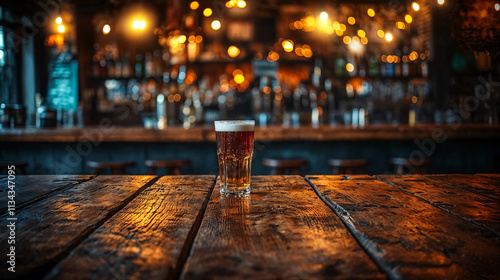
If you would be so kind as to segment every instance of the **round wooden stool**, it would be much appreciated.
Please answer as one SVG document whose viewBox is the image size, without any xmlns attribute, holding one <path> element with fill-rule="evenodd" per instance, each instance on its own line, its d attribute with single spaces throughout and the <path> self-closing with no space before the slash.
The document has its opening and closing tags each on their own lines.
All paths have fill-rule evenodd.
<svg viewBox="0 0 500 280">
<path fill-rule="evenodd" d="M 135 162 L 128 161 L 126 162 L 103 162 L 91 161 L 87 161 L 87 166 L 93 168 L 94 170 L 94 174 L 96 175 L 100 175 L 102 171 L 106 169 L 110 169 L 113 175 L 126 174 L 125 169 L 125 168 L 136 165 L 135 164 Z"/>
<path fill-rule="evenodd" d="M 394 173 L 398 175 L 409 174 L 427 174 L 429 166 L 432 164 L 432 160 L 428 158 L 421 160 L 413 160 L 408 158 L 397 157 L 389 159 L 389 163 L 394 166 Z"/>
<path fill-rule="evenodd" d="M 284 175 L 288 171 L 292 175 L 302 175 L 301 167 L 307 165 L 308 161 L 304 159 L 280 159 L 270 158 L 266 158 L 262 160 L 264 165 L 272 168 L 272 175 Z"/>
<path fill-rule="evenodd" d="M 158 168 L 166 168 L 167 170 L 167 174 L 174 175 L 181 175 L 181 172 L 180 167 L 187 165 L 188 165 L 192 162 L 188 159 L 179 159 L 177 160 L 147 160 L 145 161 L 145 165 L 150 168 L 150 173 L 151 175 L 155 175 L 157 171 Z"/>
<path fill-rule="evenodd" d="M 368 159 L 337 159 L 331 158 L 333 159 L 328 159 L 328 164 L 333 167 L 333 174 L 363 174 L 365 173 L 364 168 L 368 165 L 369 161 Z"/>
<path fill-rule="evenodd" d="M 0 175 L 8 175 L 8 172 L 9 168 L 7 167 L 14 165 L 15 167 L 15 174 L 26 174 L 25 168 L 27 167 L 28 163 L 24 161 L 16 161 L 12 162 L 8 162 L 0 163 L 0 170 L 1 174 Z M 5 174 L 4 172 L 5 169 Z"/>
</svg>

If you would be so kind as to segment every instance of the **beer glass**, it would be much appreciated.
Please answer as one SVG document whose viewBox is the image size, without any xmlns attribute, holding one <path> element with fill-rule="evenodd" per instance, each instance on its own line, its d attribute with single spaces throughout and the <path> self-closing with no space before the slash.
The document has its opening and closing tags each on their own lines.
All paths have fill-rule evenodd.
<svg viewBox="0 0 500 280">
<path fill-rule="evenodd" d="M 245 196 L 250 193 L 250 186 L 251 164 L 253 154 L 254 138 L 254 132 L 255 120 L 248 121 L 215 121 L 215 125 L 218 159 L 220 174 L 220 193 L 226 195 Z"/>
</svg>

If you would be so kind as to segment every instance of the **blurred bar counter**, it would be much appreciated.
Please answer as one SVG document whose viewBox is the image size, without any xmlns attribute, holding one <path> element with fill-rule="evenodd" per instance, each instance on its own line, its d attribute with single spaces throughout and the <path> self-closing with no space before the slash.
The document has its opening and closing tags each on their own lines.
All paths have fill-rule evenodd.
<svg viewBox="0 0 500 280">
<path fill-rule="evenodd" d="M 383 140 L 391 141 L 402 140 L 417 140 L 432 139 L 438 144 L 449 139 L 500 139 L 500 125 L 474 124 L 440 125 L 426 124 L 413 126 L 403 125 L 373 125 L 357 128 L 341 126 L 321 126 L 317 128 L 308 126 L 298 127 L 284 127 L 278 126 L 256 127 L 255 134 L 255 141 L 269 142 L 274 141 L 358 141 Z M 213 127 L 208 126 L 185 129 L 181 127 L 169 127 L 164 130 L 147 129 L 140 127 L 123 127 L 102 125 L 79 128 L 48 128 L 42 129 L 32 128 L 0 129 L 0 142 L 124 142 L 215 142 L 215 133 Z"/>
<path fill-rule="evenodd" d="M 303 127 L 294 128 L 273 126 L 256 128 L 254 154 L 252 168 L 252 175 L 270 175 L 270 170 L 262 164 L 263 159 L 268 157 L 289 158 L 304 158 L 310 162 L 302 171 L 306 174 L 331 174 L 332 170 L 327 163 L 329 158 L 367 158 L 370 162 L 364 171 L 368 174 L 381 174 L 392 172 L 393 168 L 387 161 L 392 157 L 432 158 L 432 164 L 429 169 L 429 173 L 489 173 L 498 171 L 500 155 L 500 125 L 467 124 L 453 125 L 422 125 L 412 127 L 405 125 L 371 125 L 361 128 L 339 126 Z M 81 128 L 37 129 L 33 128 L 5 129 L 0 130 L 0 162 L 28 161 L 27 174 L 92 174 L 92 170 L 86 166 L 86 161 L 133 161 L 136 165 L 127 169 L 128 174 L 149 174 L 149 169 L 143 164 L 148 159 L 190 159 L 192 164 L 182 168 L 182 174 L 218 174 L 218 169 L 214 130 L 212 126 L 196 127 L 187 130 L 181 127 L 169 127 L 165 130 L 155 130 L 138 127 L 126 127 L 101 125 Z"/>
</svg>

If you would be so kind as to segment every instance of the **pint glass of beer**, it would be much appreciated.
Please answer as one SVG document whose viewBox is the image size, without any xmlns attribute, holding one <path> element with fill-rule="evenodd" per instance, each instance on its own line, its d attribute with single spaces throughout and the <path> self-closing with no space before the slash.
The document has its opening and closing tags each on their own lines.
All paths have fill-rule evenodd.
<svg viewBox="0 0 500 280">
<path fill-rule="evenodd" d="M 220 188 L 221 194 L 240 196 L 244 196 L 250 194 L 250 185 L 251 165 L 253 153 L 254 139 L 254 131 L 255 121 L 252 120 L 248 121 L 215 121 L 215 126 L 218 158 L 220 174 Z"/>
</svg>

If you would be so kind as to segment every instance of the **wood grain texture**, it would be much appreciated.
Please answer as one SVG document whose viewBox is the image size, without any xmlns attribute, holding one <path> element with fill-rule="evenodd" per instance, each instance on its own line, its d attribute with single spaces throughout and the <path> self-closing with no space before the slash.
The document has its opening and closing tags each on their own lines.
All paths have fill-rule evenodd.
<svg viewBox="0 0 500 280">
<path fill-rule="evenodd" d="M 371 125 L 361 128 L 356 128 L 341 126 L 322 126 L 318 128 L 307 126 L 296 128 L 277 126 L 255 127 L 255 141 L 331 141 L 354 140 L 401 140 L 432 139 L 434 133 L 439 131 L 438 135 L 446 135 L 447 139 L 500 139 L 500 125 L 466 124 L 462 124 L 458 129 L 451 125 L 444 125 L 424 124 L 411 127 L 407 125 Z M 101 128 L 97 126 L 91 126 L 83 128 L 47 129 L 25 128 L 19 128 L 4 130 L 0 130 L 0 142 L 85 142 L 98 140 L 102 142 L 190 142 L 215 141 L 215 132 L 213 126 L 196 127 L 187 130 L 181 127 L 170 126 L 165 130 L 154 130 L 141 127 L 118 127 L 112 126 Z"/>
<path fill-rule="evenodd" d="M 219 195 L 218 183 L 211 198 L 202 223 L 184 270 L 180 279 L 328 279 L 333 278 L 370 279 L 385 278 L 349 233 L 340 220 L 317 196 L 303 177 L 295 176 L 252 176 L 251 194 L 248 198 L 223 197 Z"/>
<path fill-rule="evenodd" d="M 46 279 L 168 279 L 177 278 L 183 264 L 199 226 L 201 219 L 215 182 L 215 176 L 165 176 L 144 191 L 100 227 L 49 273 Z"/>
<path fill-rule="evenodd" d="M 325 202 L 330 205 L 343 220 L 345 224 L 377 261 L 385 271 L 393 271 L 392 278 L 415 279 L 498 279 L 500 275 L 500 262 L 498 256 L 500 249 L 500 240 L 492 233 L 451 213 L 435 207 L 422 199 L 391 185 L 365 175 L 353 175 L 350 180 L 341 180 L 342 176 L 308 176 L 308 178 L 321 195 Z"/>
<path fill-rule="evenodd" d="M 23 209 L 16 214 L 16 273 L 7 273 L 7 266 L 3 265 L 0 269 L 0 274 L 6 277 L 20 277 L 29 278 L 38 277 L 68 253 L 94 230 L 131 200 L 136 194 L 148 186 L 157 177 L 151 176 L 99 176 L 94 179 L 84 182 L 63 190 Z M 6 234 L 0 238 L 0 252 L 7 252 L 9 247 Z M 5 264 L 7 260 L 7 255 L 3 253 L 0 257 L 0 262 Z"/>
<path fill-rule="evenodd" d="M 16 210 L 18 211 L 25 206 L 45 198 L 49 195 L 53 195 L 54 192 L 79 183 L 92 179 L 95 176 L 87 175 L 16 175 L 14 181 L 13 179 L 16 194 L 15 195 Z M 7 205 L 8 195 L 8 177 L 0 179 L 0 204 L 1 205 Z M 7 207 L 2 207 L 0 210 L 0 216 L 5 215 L 7 211 Z"/>
<path fill-rule="evenodd" d="M 470 179 L 472 175 L 466 174 L 444 174 L 442 175 L 428 175 L 427 178 L 440 182 L 444 182 L 446 184 L 485 196 L 496 200 L 500 200 L 500 185 L 497 179 L 491 176 L 490 177 L 482 176 L 474 176 L 472 180 Z"/>
<path fill-rule="evenodd" d="M 498 187 L 499 185 L 500 187 L 500 174 L 476 174 L 476 176 L 484 177 L 491 181 L 495 182 L 497 182 L 493 184 Z"/>
<path fill-rule="evenodd" d="M 399 176 L 379 175 L 375 177 L 383 181 L 394 185 L 432 204 L 432 205 L 461 217 L 466 220 L 474 223 L 488 230 L 500 239 L 500 202 L 496 200 L 456 187 L 447 184 L 447 180 L 429 179 L 434 176 L 418 175 Z M 478 179 L 477 176 L 469 175 L 467 179 L 463 183 L 473 183 Z M 490 188 L 496 188 L 491 185 Z"/>
</svg>

